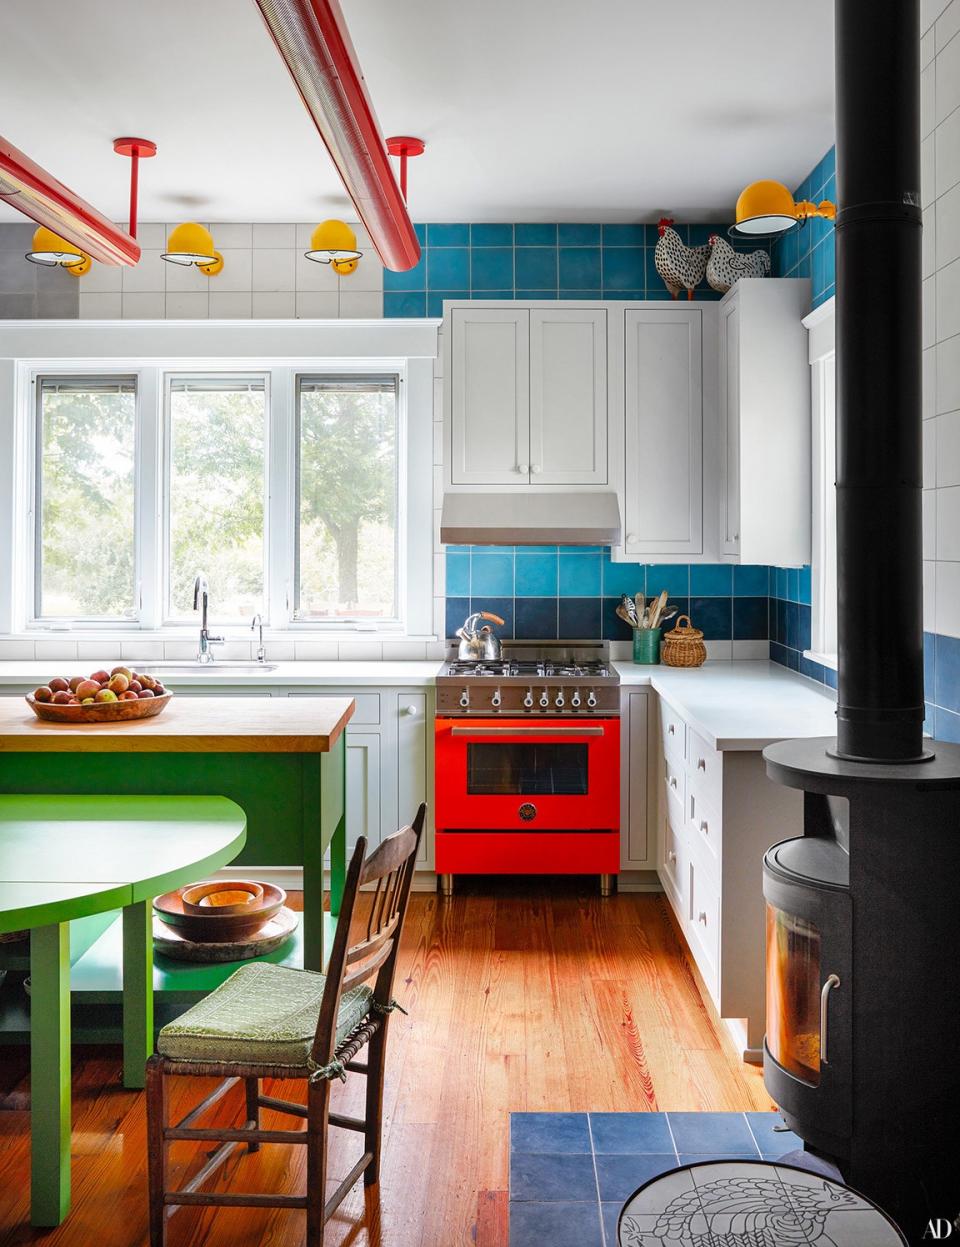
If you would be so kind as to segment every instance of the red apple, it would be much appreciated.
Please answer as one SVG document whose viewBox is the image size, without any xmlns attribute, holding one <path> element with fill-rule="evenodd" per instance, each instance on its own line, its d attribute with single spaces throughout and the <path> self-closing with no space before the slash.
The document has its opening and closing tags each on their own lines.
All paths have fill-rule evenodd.
<svg viewBox="0 0 960 1247">
<path fill-rule="evenodd" d="M 88 679 L 80 682 L 74 691 L 81 701 L 85 699 L 94 697 L 100 686 L 96 681 Z"/>
<path fill-rule="evenodd" d="M 76 675 L 70 678 L 69 683 L 69 687 L 70 691 L 75 692 L 79 684 L 83 681 L 84 677 Z"/>
<path fill-rule="evenodd" d="M 119 694 L 119 700 L 137 700 L 137 693 L 128 689 Z"/>
<path fill-rule="evenodd" d="M 69 682 L 64 677 L 53 677 L 47 684 L 54 693 L 69 690 Z"/>
<path fill-rule="evenodd" d="M 118 695 L 128 690 L 129 686 L 129 678 L 124 672 L 120 671 L 113 674 L 108 684 L 109 689 Z"/>
<path fill-rule="evenodd" d="M 108 688 L 100 688 L 93 700 L 98 703 L 112 703 L 118 700 L 117 694 Z"/>
<path fill-rule="evenodd" d="M 154 691 L 145 688 L 138 692 L 137 695 L 138 699 L 146 699 L 154 697 Z"/>
<path fill-rule="evenodd" d="M 72 699 L 72 695 L 66 690 L 57 690 L 53 695 L 52 700 L 54 704 L 62 705 L 63 704 L 69 704 Z"/>
<path fill-rule="evenodd" d="M 122 675 L 129 681 L 132 677 L 132 673 L 130 669 L 121 665 L 119 665 L 111 669 L 110 675 L 113 676 Z"/>
<path fill-rule="evenodd" d="M 53 697 L 53 692 L 47 685 L 36 688 L 33 694 L 35 701 L 43 703 L 48 703 L 52 701 Z"/>
<path fill-rule="evenodd" d="M 101 686 L 107 684 L 110 678 L 110 675 L 107 671 L 100 669 L 91 674 L 90 679 Z"/>
<path fill-rule="evenodd" d="M 139 693 L 143 686 L 137 677 L 130 680 L 129 688 L 130 690 Z"/>
</svg>

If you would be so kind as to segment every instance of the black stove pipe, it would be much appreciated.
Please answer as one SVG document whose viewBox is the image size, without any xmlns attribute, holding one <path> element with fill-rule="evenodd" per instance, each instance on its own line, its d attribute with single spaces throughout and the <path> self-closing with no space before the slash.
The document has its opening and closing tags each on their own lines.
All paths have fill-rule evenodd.
<svg viewBox="0 0 960 1247">
<path fill-rule="evenodd" d="M 837 173 L 839 210 L 836 226 L 837 563 L 838 567 L 838 756 L 852 761 L 903 762 L 923 758 L 923 642 L 922 629 L 921 278 L 919 0 L 836 0 Z"/>
</svg>

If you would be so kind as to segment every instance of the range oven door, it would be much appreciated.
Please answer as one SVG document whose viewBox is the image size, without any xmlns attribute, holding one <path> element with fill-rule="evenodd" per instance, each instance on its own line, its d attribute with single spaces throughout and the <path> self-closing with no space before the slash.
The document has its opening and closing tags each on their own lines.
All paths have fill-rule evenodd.
<svg viewBox="0 0 960 1247">
<path fill-rule="evenodd" d="M 436 822 L 440 829 L 530 832 L 612 831 L 619 828 L 620 810 L 619 775 L 619 719 L 562 720 L 533 723 L 529 719 L 441 718 L 436 721 Z"/>
</svg>

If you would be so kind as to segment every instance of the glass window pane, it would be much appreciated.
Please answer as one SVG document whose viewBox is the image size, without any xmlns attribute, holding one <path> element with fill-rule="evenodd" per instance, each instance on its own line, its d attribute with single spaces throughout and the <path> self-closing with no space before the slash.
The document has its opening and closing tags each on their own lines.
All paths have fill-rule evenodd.
<svg viewBox="0 0 960 1247">
<path fill-rule="evenodd" d="M 467 744 L 467 792 L 472 795 L 568 795 L 585 796 L 588 792 L 588 746 L 584 744 L 511 743 L 507 744 Z"/>
<path fill-rule="evenodd" d="M 264 607 L 264 525 L 266 394 L 263 381 L 235 382 L 177 378 L 171 383 L 169 409 L 169 508 L 168 513 L 169 587 L 168 617 L 175 619 L 193 618 L 193 586 L 196 575 L 203 570 L 210 585 L 210 617 L 212 621 L 245 621 Z"/>
<path fill-rule="evenodd" d="M 766 985 L 767 1017 L 766 1040 L 769 1051 L 778 1063 L 796 1077 L 814 1085 L 820 1082 L 820 933 L 813 925 L 768 903 L 766 907 Z"/>
<path fill-rule="evenodd" d="M 135 615 L 135 458 L 136 394 L 133 380 L 59 381 L 48 379 L 39 382 L 40 401 L 37 446 L 37 542 L 36 611 L 39 618 L 127 619 Z"/>
<path fill-rule="evenodd" d="M 397 380 L 392 378 L 301 379 L 298 388 L 298 504 L 296 611 L 300 619 L 397 619 Z"/>
</svg>

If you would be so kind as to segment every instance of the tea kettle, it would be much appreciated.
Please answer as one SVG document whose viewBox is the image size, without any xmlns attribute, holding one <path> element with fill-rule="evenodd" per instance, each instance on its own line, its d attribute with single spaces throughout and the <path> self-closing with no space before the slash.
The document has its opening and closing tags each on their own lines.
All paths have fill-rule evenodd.
<svg viewBox="0 0 960 1247">
<path fill-rule="evenodd" d="M 498 661 L 501 656 L 501 644 L 500 639 L 488 624 L 478 628 L 479 620 L 486 620 L 501 626 L 505 623 L 504 619 L 490 612 L 480 611 L 470 615 L 455 635 L 459 638 L 458 657 L 459 661 Z"/>
</svg>

